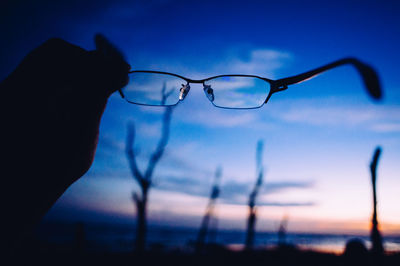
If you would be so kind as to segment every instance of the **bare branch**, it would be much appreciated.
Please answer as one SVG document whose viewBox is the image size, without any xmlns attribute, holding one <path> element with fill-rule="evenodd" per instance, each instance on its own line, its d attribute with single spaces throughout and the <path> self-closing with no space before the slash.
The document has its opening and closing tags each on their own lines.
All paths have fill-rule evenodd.
<svg viewBox="0 0 400 266">
<path fill-rule="evenodd" d="M 132 174 L 136 180 L 140 183 L 144 179 L 138 168 L 136 160 L 136 155 L 134 150 L 135 132 L 135 127 L 133 122 L 132 122 L 128 124 L 128 130 L 126 144 L 126 152 Z"/>
<path fill-rule="evenodd" d="M 371 162 L 370 167 L 372 178 L 372 182 L 375 183 L 376 181 L 376 171 L 379 160 L 379 159 L 381 152 L 381 148 L 378 146 L 375 151 L 373 157 L 372 161 Z"/>
<path fill-rule="evenodd" d="M 132 193 L 132 199 L 136 206 L 137 210 L 137 220 L 136 251 L 140 253 L 145 250 L 145 246 L 147 226 L 146 216 L 147 210 L 147 202 L 149 189 L 151 188 L 154 169 L 161 158 L 163 154 L 169 138 L 170 124 L 172 111 L 172 107 L 167 107 L 164 112 L 162 124 L 162 128 L 161 137 L 156 148 L 156 149 L 150 157 L 146 171 L 144 175 L 142 173 L 139 169 L 136 160 L 136 155 L 134 150 L 135 134 L 135 128 L 133 123 L 128 124 L 128 131 L 126 143 L 126 152 L 129 162 L 132 174 L 139 185 L 141 194 L 136 192 Z M 162 95 L 161 104 L 164 105 L 168 97 L 171 95 L 173 91 L 166 92 L 166 86 L 165 82 L 162 91 Z"/>
<path fill-rule="evenodd" d="M 372 246 L 371 250 L 374 255 L 382 255 L 384 252 L 383 242 L 379 228 L 379 225 L 377 211 L 377 204 L 376 181 L 377 177 L 376 175 L 376 171 L 378 166 L 380 154 L 381 154 L 381 148 L 378 146 L 375 151 L 370 166 L 372 183 L 373 197 L 373 211 L 371 225 L 371 238 Z"/>
<path fill-rule="evenodd" d="M 222 174 L 222 168 L 218 167 L 215 173 L 214 182 L 209 199 L 208 205 L 207 205 L 205 213 L 203 217 L 199 232 L 198 233 L 196 245 L 196 252 L 201 252 L 203 248 L 205 241 L 206 236 L 208 232 L 208 229 L 211 218 L 214 216 L 214 211 L 215 203 L 218 197 L 220 192 L 219 185 Z"/>
<path fill-rule="evenodd" d="M 209 205 L 213 205 L 215 200 L 218 198 L 220 193 L 219 184 L 222 174 L 222 168 L 220 167 L 218 167 L 215 173 L 215 179 L 214 183 L 210 197 L 210 201 Z"/>
<path fill-rule="evenodd" d="M 153 174 L 155 168 L 157 164 L 161 158 L 165 150 L 165 148 L 168 142 L 170 130 L 170 122 L 173 109 L 173 107 L 165 107 L 167 108 L 164 113 L 162 124 L 162 133 L 161 138 L 159 141 L 156 149 L 151 156 L 149 161 L 145 175 L 144 174 L 145 179 L 151 182 L 151 178 Z"/>
<path fill-rule="evenodd" d="M 248 250 L 252 249 L 254 240 L 255 224 L 257 217 L 256 199 L 263 181 L 263 172 L 262 159 L 263 147 L 263 143 L 260 139 L 257 144 L 256 157 L 257 179 L 253 189 L 249 196 L 249 200 L 248 204 L 249 208 L 249 214 L 247 224 L 247 231 L 245 247 Z"/>
<path fill-rule="evenodd" d="M 165 105 L 166 103 L 166 99 L 173 93 L 174 89 L 172 89 L 167 92 L 166 91 L 166 83 L 164 82 L 161 93 L 162 94 L 161 105 Z"/>
<path fill-rule="evenodd" d="M 136 192 L 132 192 L 132 200 L 137 204 L 135 205 L 139 205 L 141 201 L 140 197 L 139 196 Z"/>
<path fill-rule="evenodd" d="M 262 167 L 262 159 L 263 147 L 264 145 L 262 140 L 259 140 L 257 144 L 256 157 L 256 163 L 257 171 L 260 172 Z"/>
<path fill-rule="evenodd" d="M 263 182 L 263 172 L 264 172 L 262 164 L 263 143 L 261 140 L 257 142 L 256 158 L 257 178 L 256 182 L 252 191 L 249 197 L 249 207 L 252 208 L 255 206 L 255 202 L 261 186 Z"/>
</svg>

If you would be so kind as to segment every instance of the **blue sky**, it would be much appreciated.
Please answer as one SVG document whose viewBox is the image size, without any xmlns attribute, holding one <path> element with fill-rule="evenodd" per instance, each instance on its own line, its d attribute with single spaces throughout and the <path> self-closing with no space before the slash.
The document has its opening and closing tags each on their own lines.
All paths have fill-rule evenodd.
<svg viewBox="0 0 400 266">
<path fill-rule="evenodd" d="M 379 212 L 383 229 L 389 233 L 400 232 L 400 212 L 398 206 L 400 182 L 400 77 L 398 73 L 400 34 L 399 3 L 395 1 L 259 1 L 234 2 L 230 1 L 125 1 L 50 2 L 12 3 L 1 11 L 2 40 L 0 78 L 4 78 L 28 51 L 50 37 L 60 37 L 88 49 L 93 49 L 93 35 L 102 32 L 122 50 L 133 69 L 147 69 L 173 72 L 191 78 L 203 78 L 214 75 L 231 73 L 254 74 L 274 79 L 294 75 L 347 56 L 354 56 L 375 67 L 380 76 L 384 91 L 384 101 L 377 103 L 369 99 L 356 71 L 348 66 L 338 68 L 273 96 L 267 105 L 257 110 L 225 110 L 212 107 L 199 86 L 193 85 L 187 98 L 177 106 L 173 113 L 170 143 L 155 173 L 155 186 L 150 195 L 150 219 L 152 223 L 197 226 L 204 210 L 216 167 L 220 165 L 223 169 L 221 196 L 217 210 L 223 228 L 241 228 L 245 226 L 247 196 L 255 180 L 255 150 L 258 139 L 264 140 L 265 183 L 259 199 L 260 203 L 258 229 L 275 230 L 276 224 L 285 214 L 290 216 L 290 229 L 299 231 L 366 232 L 371 214 L 371 196 L 368 167 L 374 148 L 380 144 L 383 149 L 378 178 Z M 124 151 L 127 123 L 132 120 L 137 126 L 138 136 L 139 164 L 143 168 L 159 137 L 162 108 L 135 106 L 123 101 L 118 94 L 113 94 L 102 119 L 100 139 L 95 161 L 90 171 L 67 191 L 49 213 L 48 218 L 73 220 L 133 222 L 135 210 L 130 193 L 137 188 L 130 174 Z"/>
</svg>

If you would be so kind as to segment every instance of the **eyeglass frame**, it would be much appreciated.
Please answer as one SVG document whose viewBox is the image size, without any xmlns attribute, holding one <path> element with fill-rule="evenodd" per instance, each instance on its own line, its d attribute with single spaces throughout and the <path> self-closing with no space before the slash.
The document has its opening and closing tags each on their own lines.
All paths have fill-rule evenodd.
<svg viewBox="0 0 400 266">
<path fill-rule="evenodd" d="M 215 107 L 226 109 L 255 109 L 260 108 L 267 103 L 273 94 L 287 89 L 289 85 L 297 84 L 308 80 L 328 70 L 344 65 L 349 64 L 356 68 L 356 69 L 361 76 L 368 93 L 375 100 L 380 100 L 382 97 L 382 91 L 378 75 L 374 69 L 369 65 L 362 62 L 356 58 L 352 57 L 348 57 L 330 63 L 306 72 L 293 76 L 274 80 L 255 75 L 239 74 L 226 74 L 214 76 L 203 79 L 192 79 L 176 74 L 162 71 L 142 70 L 137 70 L 129 71 L 128 74 L 137 73 L 148 73 L 170 75 L 185 80 L 188 86 L 190 84 L 202 84 L 206 86 L 205 82 L 214 79 L 222 77 L 241 77 L 258 78 L 270 84 L 270 90 L 265 100 L 260 106 L 240 108 L 218 106 L 211 102 Z M 180 97 L 175 104 L 166 105 L 146 104 L 129 101 L 125 96 L 121 88 L 118 90 L 122 98 L 132 104 L 148 106 L 176 106 L 181 101 L 183 101 L 189 91 L 188 90 L 182 100 Z"/>
</svg>

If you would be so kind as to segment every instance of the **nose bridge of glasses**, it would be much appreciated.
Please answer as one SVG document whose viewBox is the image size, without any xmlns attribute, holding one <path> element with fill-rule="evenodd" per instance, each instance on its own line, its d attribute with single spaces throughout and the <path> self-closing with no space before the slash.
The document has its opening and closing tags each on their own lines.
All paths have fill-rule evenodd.
<svg viewBox="0 0 400 266">
<path fill-rule="evenodd" d="M 200 84 L 205 82 L 207 80 L 205 79 L 199 79 L 201 80 L 191 79 L 185 78 L 185 79 L 187 83 Z"/>
<path fill-rule="evenodd" d="M 211 85 L 207 85 L 204 83 L 208 80 L 207 79 L 203 79 L 197 80 L 185 78 L 186 84 L 182 84 L 182 86 L 180 90 L 179 99 L 180 101 L 184 100 L 190 90 L 190 83 L 197 84 L 202 84 L 203 86 L 203 90 L 206 95 L 207 98 L 212 102 L 213 102 L 215 98 L 213 88 L 211 88 Z"/>
<path fill-rule="evenodd" d="M 214 91 L 212 87 L 210 86 L 212 85 L 207 85 L 203 83 L 203 90 L 205 93 L 208 99 L 212 102 L 214 102 L 215 97 L 214 95 Z"/>
<path fill-rule="evenodd" d="M 184 100 L 187 95 L 189 92 L 191 87 L 190 86 L 191 82 L 193 84 L 203 84 L 205 91 L 205 86 L 208 86 L 203 83 L 207 80 L 206 79 L 202 79 L 196 80 L 198 79 L 193 79 L 183 78 L 186 82 L 186 84 L 181 84 L 182 87 L 180 89 L 179 99 L 180 101 Z M 208 95 L 206 96 L 212 101 L 209 97 Z"/>
<path fill-rule="evenodd" d="M 186 84 L 182 84 L 182 86 L 180 90 L 179 99 L 180 101 L 184 100 L 190 90 L 190 84 L 189 82 Z"/>
</svg>

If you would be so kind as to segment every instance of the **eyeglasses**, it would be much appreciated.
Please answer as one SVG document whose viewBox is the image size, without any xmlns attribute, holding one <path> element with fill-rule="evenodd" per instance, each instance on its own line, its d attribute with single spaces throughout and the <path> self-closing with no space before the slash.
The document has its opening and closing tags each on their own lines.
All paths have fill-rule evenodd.
<svg viewBox="0 0 400 266">
<path fill-rule="evenodd" d="M 377 74 L 373 68 L 355 58 L 345 58 L 295 76 L 274 80 L 254 75 L 244 75 L 240 74 L 226 75 L 220 75 L 198 80 L 188 78 L 172 73 L 158 71 L 136 70 L 130 72 L 130 81 L 127 86 L 119 91 L 122 97 L 126 99 L 129 103 L 152 106 L 173 106 L 184 100 L 190 90 L 190 84 L 198 83 L 203 85 L 203 90 L 206 96 L 214 106 L 222 108 L 235 109 L 249 109 L 258 108 L 266 104 L 273 94 L 287 89 L 289 85 L 297 84 L 312 78 L 328 70 L 342 65 L 349 64 L 356 68 L 363 80 L 365 86 L 370 96 L 374 99 L 380 99 L 382 95 L 379 79 Z"/>
</svg>

